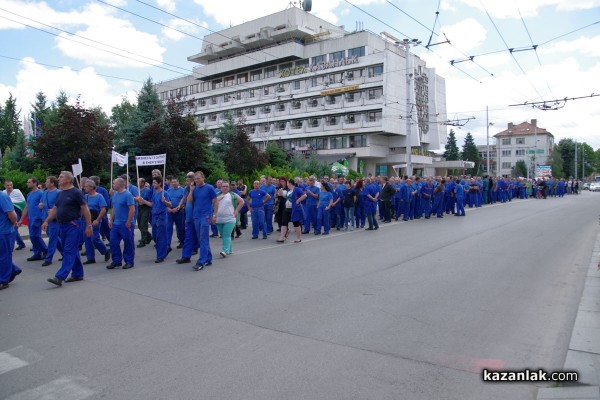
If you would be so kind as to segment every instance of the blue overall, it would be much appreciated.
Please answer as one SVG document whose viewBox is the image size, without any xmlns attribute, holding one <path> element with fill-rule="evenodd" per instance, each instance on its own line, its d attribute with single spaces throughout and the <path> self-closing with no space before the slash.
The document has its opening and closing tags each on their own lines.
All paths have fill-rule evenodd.
<svg viewBox="0 0 600 400">
<path fill-rule="evenodd" d="M 55 220 L 48 222 L 47 232 L 48 240 L 47 251 L 45 259 L 46 262 L 52 262 L 54 255 L 57 249 L 62 254 L 63 250 L 62 243 L 59 238 L 60 227 L 57 221 Z M 54 206 L 59 190 L 56 189 L 52 191 L 45 190 L 42 197 L 42 202 L 44 207 L 42 211 L 42 219 L 44 220 L 47 218 L 49 210 L 51 210 Z"/>
<path fill-rule="evenodd" d="M 215 189 L 212 185 L 205 183 L 204 185 L 195 187 L 193 191 L 193 216 L 199 248 L 199 257 L 196 265 L 203 265 L 208 263 L 212 263 L 212 254 L 209 240 L 209 232 L 212 221 L 213 207 L 213 201 L 217 196 Z"/>
<path fill-rule="evenodd" d="M 128 191 L 114 193 L 112 199 L 112 211 L 114 214 L 112 226 L 109 240 L 112 263 L 120 266 L 123 260 L 128 264 L 134 265 L 134 242 L 131 230 L 126 227 L 129 211 L 129 207 L 135 203 L 132 193 Z M 121 252 L 120 242 L 123 241 L 123 252 Z M 131 222 L 132 226 L 135 219 L 134 217 Z"/>
<path fill-rule="evenodd" d="M 33 248 L 33 256 L 41 259 L 47 252 L 47 247 L 42 238 L 41 228 L 42 222 L 42 210 L 39 209 L 39 204 L 42 198 L 42 191 L 38 189 L 34 192 L 29 192 L 27 195 L 28 225 L 29 229 L 30 238 Z"/>
<path fill-rule="evenodd" d="M 156 259 L 165 259 L 167 255 L 168 244 L 167 231 L 167 206 L 162 201 L 163 196 L 166 201 L 170 201 L 169 193 L 162 190 L 160 192 L 154 191 L 152 199 L 152 207 L 151 211 L 152 215 L 152 238 L 156 245 Z"/>
<path fill-rule="evenodd" d="M 174 230 L 173 228 L 175 225 L 175 231 L 179 244 L 183 244 L 185 237 L 185 212 L 183 208 L 177 212 L 171 213 L 167 212 L 166 228 L 167 230 L 166 234 L 167 240 L 167 247 L 171 249 L 172 238 Z M 172 204 L 172 208 L 176 208 L 179 204 L 185 193 L 185 189 L 181 187 L 175 188 L 171 187 L 166 191 L 169 195 Z"/>
<path fill-rule="evenodd" d="M 270 195 L 270 199 L 264 204 L 264 210 L 266 226 L 267 233 L 270 234 L 273 232 L 273 209 L 275 198 L 276 189 L 275 185 L 271 184 L 269 185 L 260 185 L 260 189 Z"/>
<path fill-rule="evenodd" d="M 85 237 L 84 241 L 87 260 L 95 260 L 95 248 L 104 256 L 108 250 L 100 238 L 100 231 L 101 223 L 94 227 L 93 220 L 92 221 L 93 232 L 91 237 Z M 102 209 L 106 209 L 106 203 L 104 197 L 98 193 L 94 197 L 87 195 L 85 196 L 90 212 L 94 210 L 98 216 Z"/>
</svg>

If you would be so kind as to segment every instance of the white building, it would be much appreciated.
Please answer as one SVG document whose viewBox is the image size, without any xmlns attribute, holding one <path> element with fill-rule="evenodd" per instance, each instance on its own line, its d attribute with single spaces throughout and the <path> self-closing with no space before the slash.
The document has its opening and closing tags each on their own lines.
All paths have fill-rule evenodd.
<svg viewBox="0 0 600 400">
<path fill-rule="evenodd" d="M 274 141 L 285 150 L 316 156 L 329 162 L 345 158 L 350 168 L 372 174 L 393 175 L 392 166 L 406 164 L 407 130 L 411 130 L 412 165 L 416 173 L 433 172 L 430 150 L 443 149 L 446 139 L 446 126 L 440 123 L 446 120 L 445 82 L 420 59 L 412 54 L 406 59 L 407 52 L 402 42 L 396 43 L 389 34 L 378 35 L 367 31 L 348 32 L 298 8 L 291 8 L 205 36 L 201 51 L 187 59 L 201 65 L 193 69 L 193 75 L 156 84 L 162 101 L 180 95 L 187 101 L 187 111 L 195 115 L 200 126 L 207 129 L 212 139 L 230 112 L 234 119 L 244 116 L 253 141 L 262 149 L 268 141 Z M 407 70 L 411 71 L 407 80 Z"/>
<path fill-rule="evenodd" d="M 518 161 L 524 161 L 529 171 L 531 177 L 536 165 L 547 165 L 551 157 L 554 144 L 554 136 L 545 129 L 537 126 L 537 120 L 532 118 L 531 122 L 524 122 L 517 125 L 509 122 L 507 129 L 494 135 L 496 139 L 496 150 L 497 164 L 499 167 L 499 175 L 506 176 L 510 176 L 513 168 Z"/>
</svg>

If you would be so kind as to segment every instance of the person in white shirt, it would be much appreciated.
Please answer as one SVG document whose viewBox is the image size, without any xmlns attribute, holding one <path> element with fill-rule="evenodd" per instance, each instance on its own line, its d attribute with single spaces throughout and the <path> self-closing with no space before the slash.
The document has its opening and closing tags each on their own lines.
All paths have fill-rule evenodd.
<svg viewBox="0 0 600 400">
<path fill-rule="evenodd" d="M 17 220 L 21 219 L 22 211 L 26 203 L 26 198 L 19 189 L 14 189 L 13 182 L 9 180 L 5 180 L 4 184 L 5 190 L 1 191 L 7 194 L 10 198 L 12 202 L 15 207 L 15 211 L 17 214 Z M 20 235 L 17 228 L 15 229 L 16 235 L 16 240 L 17 246 L 16 250 L 21 250 L 25 248 L 25 244 Z"/>
</svg>

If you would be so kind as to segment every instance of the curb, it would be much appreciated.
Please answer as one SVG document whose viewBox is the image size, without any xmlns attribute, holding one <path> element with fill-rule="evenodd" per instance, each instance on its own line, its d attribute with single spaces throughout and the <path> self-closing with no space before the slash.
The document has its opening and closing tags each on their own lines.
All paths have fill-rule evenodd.
<svg viewBox="0 0 600 400">
<path fill-rule="evenodd" d="M 572 332 L 563 371 L 577 371 L 579 375 L 577 384 L 573 386 L 550 388 L 542 388 L 538 390 L 537 400 L 564 399 L 600 399 L 600 272 L 600 231 L 597 236 L 587 273 L 583 291 Z"/>
</svg>

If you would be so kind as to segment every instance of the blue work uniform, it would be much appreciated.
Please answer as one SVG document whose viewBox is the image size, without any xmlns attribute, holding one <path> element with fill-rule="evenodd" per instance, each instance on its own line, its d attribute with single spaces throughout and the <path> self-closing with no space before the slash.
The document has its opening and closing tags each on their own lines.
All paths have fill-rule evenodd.
<svg viewBox="0 0 600 400">
<path fill-rule="evenodd" d="M 104 198 L 101 194 L 97 193 L 93 196 L 85 195 L 86 200 L 92 217 L 92 225 L 93 231 L 91 237 L 85 237 L 84 241 L 87 261 L 95 260 L 95 248 L 104 256 L 108 250 L 100 237 L 100 228 L 102 223 L 100 219 L 98 226 L 93 225 L 94 219 L 93 215 L 99 215 L 102 209 L 106 209 L 107 205 Z"/>
<path fill-rule="evenodd" d="M 47 230 L 46 232 L 48 237 L 47 254 L 46 252 L 45 262 L 51 263 L 54 255 L 57 249 L 62 254 L 63 250 L 62 243 L 59 237 L 60 228 L 57 221 L 53 220 L 48 223 Z M 42 219 L 46 220 L 48 213 L 54 206 L 58 194 L 61 190 L 55 189 L 51 191 L 45 190 L 42 196 L 43 209 L 42 212 Z"/>
<path fill-rule="evenodd" d="M 63 245 L 63 258 L 61 268 L 56 272 L 55 277 L 59 279 L 64 280 L 68 277 L 70 272 L 73 278 L 83 278 L 84 272 L 78 247 L 79 245 L 79 233 L 82 222 L 82 217 L 81 206 L 86 204 L 83 193 L 77 187 L 65 190 L 61 190 L 58 194 L 55 204 L 56 210 L 56 218 L 60 228 L 60 239 Z"/>
<path fill-rule="evenodd" d="M 13 263 L 12 256 L 14 244 L 16 238 L 15 233 L 15 229 L 13 224 L 8 217 L 8 213 L 16 210 L 10 198 L 6 193 L 0 192 L 0 283 L 9 283 L 15 276 L 21 272 L 21 269 Z"/>
<path fill-rule="evenodd" d="M 317 186 L 313 185 L 314 186 L 307 185 L 305 191 L 307 195 L 306 199 L 304 202 L 304 213 L 305 217 L 304 222 L 303 233 L 305 234 L 310 233 L 311 223 L 316 232 L 317 209 L 319 198 L 320 190 Z M 310 192 L 318 196 L 315 199 L 309 192 Z"/>
<path fill-rule="evenodd" d="M 164 196 L 165 201 L 171 200 L 168 192 L 161 190 L 160 192 L 154 191 L 152 198 L 152 206 L 151 210 L 152 216 L 152 238 L 156 245 L 156 256 L 157 260 L 165 259 L 168 251 L 167 228 L 167 205 L 162 200 Z"/>
<path fill-rule="evenodd" d="M 167 212 L 166 226 L 167 230 L 166 234 L 167 240 L 167 247 L 171 249 L 172 238 L 174 230 L 173 228 L 175 225 L 175 230 L 179 245 L 183 245 L 185 238 L 185 209 L 181 209 L 176 212 Z M 171 187 L 165 192 L 169 194 L 170 200 L 173 208 L 176 208 L 180 203 L 185 193 L 185 189 L 181 187 L 176 188 Z"/>
<path fill-rule="evenodd" d="M 315 230 L 315 234 L 321 234 L 321 227 L 323 226 L 324 230 L 324 234 L 329 234 L 330 226 L 330 209 L 330 205 L 333 200 L 333 194 L 325 190 L 319 192 L 319 200 L 316 219 Z"/>
<path fill-rule="evenodd" d="M 265 192 L 270 195 L 270 199 L 264 204 L 264 210 L 266 226 L 267 234 L 271 234 L 273 231 L 273 209 L 275 198 L 276 186 L 272 184 L 268 185 L 261 185 L 259 189 Z"/>
<path fill-rule="evenodd" d="M 30 239 L 33 249 L 33 257 L 40 259 L 44 257 L 48 250 L 46 245 L 42 238 L 41 228 L 42 222 L 42 210 L 38 208 L 43 194 L 42 190 L 37 190 L 28 193 L 26 199 L 28 211 L 27 218 L 28 216 L 28 224 Z"/>
<path fill-rule="evenodd" d="M 464 205 L 465 195 L 464 186 L 460 184 L 455 186 L 455 190 L 456 212 L 456 216 L 465 216 L 465 212 Z"/>
<path fill-rule="evenodd" d="M 135 250 L 134 249 L 134 240 L 131 230 L 126 227 L 130 206 L 135 205 L 134 196 L 130 191 L 126 190 L 122 192 L 114 192 L 111 201 L 112 201 L 113 219 L 109 242 L 113 265 L 121 266 L 123 259 L 126 264 L 134 265 Z M 135 216 L 131 221 L 131 226 L 133 226 L 135 220 Z M 120 245 L 123 240 L 123 252 Z"/>
<path fill-rule="evenodd" d="M 213 201 L 217 196 L 215 189 L 212 185 L 205 183 L 201 186 L 195 186 L 193 193 L 193 206 L 192 211 L 199 247 L 199 257 L 196 265 L 203 265 L 212 263 L 212 254 L 209 241 L 209 231 L 212 223 L 213 205 Z"/>
<path fill-rule="evenodd" d="M 263 239 L 267 239 L 267 234 L 265 217 L 264 200 L 268 194 L 266 192 L 260 189 L 252 189 L 248 194 L 250 201 L 250 206 L 252 210 L 251 214 L 252 222 L 252 238 L 254 239 L 258 238 L 259 230 L 263 232 Z"/>
</svg>

